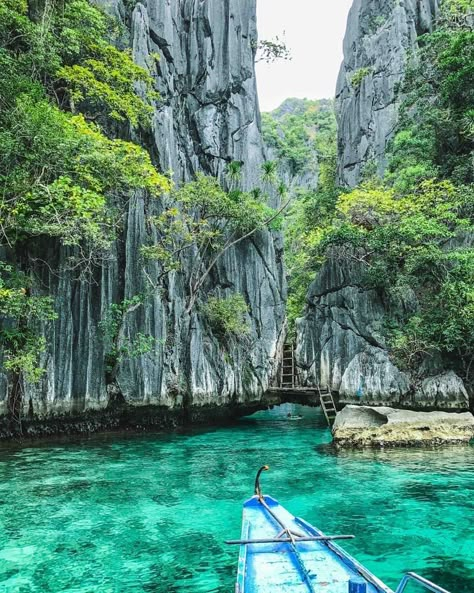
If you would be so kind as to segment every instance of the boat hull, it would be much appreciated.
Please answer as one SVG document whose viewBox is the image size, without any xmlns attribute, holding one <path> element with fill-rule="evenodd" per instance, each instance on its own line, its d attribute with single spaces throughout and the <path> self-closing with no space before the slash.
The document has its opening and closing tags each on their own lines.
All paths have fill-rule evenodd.
<svg viewBox="0 0 474 593">
<path fill-rule="evenodd" d="M 236 593 L 310 593 L 314 591 L 329 593 L 350 593 L 349 581 L 366 581 L 366 593 L 394 593 L 386 586 L 340 547 L 329 541 L 298 541 L 295 546 L 290 542 L 276 542 L 241 544 L 240 549 Z M 324 536 L 324 534 L 303 520 L 293 516 L 272 497 L 263 496 L 264 505 L 255 495 L 244 504 L 241 539 L 246 541 L 255 539 L 264 540 L 281 538 L 288 539 L 282 532 L 282 524 L 297 536 L 306 537 Z M 352 591 L 358 591 L 357 586 L 353 584 Z"/>
</svg>

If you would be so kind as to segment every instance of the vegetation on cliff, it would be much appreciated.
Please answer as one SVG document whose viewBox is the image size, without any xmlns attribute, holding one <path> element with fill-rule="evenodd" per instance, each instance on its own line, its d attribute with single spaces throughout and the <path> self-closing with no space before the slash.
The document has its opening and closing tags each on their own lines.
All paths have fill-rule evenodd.
<svg viewBox="0 0 474 593">
<path fill-rule="evenodd" d="M 386 319 L 385 336 L 391 353 L 398 365 L 416 371 L 436 367 L 438 359 L 458 372 L 472 385 L 474 369 L 474 172 L 473 167 L 474 133 L 474 35 L 472 28 L 472 2 L 452 0 L 444 3 L 435 31 L 420 38 L 420 51 L 411 58 L 404 86 L 399 90 L 404 98 L 398 129 L 390 147 L 388 171 L 382 180 L 372 175 L 369 165 L 362 185 L 349 192 L 335 186 L 332 168 L 330 176 L 322 179 L 318 191 L 295 203 L 295 209 L 302 215 L 290 217 L 287 232 L 290 243 L 290 320 L 302 313 L 302 299 L 291 275 L 292 262 L 296 261 L 297 277 L 302 269 L 307 269 L 306 281 L 330 253 L 362 263 L 365 270 L 362 285 L 379 291 L 391 312 Z"/>
<path fill-rule="evenodd" d="M 315 256 L 315 247 L 320 242 L 322 229 L 330 223 L 338 193 L 335 183 L 336 169 L 336 120 L 334 110 L 334 102 L 330 100 L 315 101 L 295 99 L 288 99 L 275 111 L 263 114 L 263 132 L 266 143 L 275 153 L 282 171 L 291 180 L 294 198 L 286 216 L 285 235 L 285 256 L 289 289 L 287 310 L 290 334 L 294 335 L 296 318 L 302 314 L 307 291 L 323 259 Z M 311 183 L 304 183 L 308 177 Z"/>
<path fill-rule="evenodd" d="M 31 381 L 39 377 L 38 357 L 46 345 L 35 331 L 40 323 L 55 319 L 52 297 L 35 289 L 28 262 L 35 256 L 36 241 L 56 241 L 65 246 L 77 248 L 68 265 L 87 271 L 102 260 L 120 223 L 119 203 L 128 192 L 139 189 L 158 195 L 170 188 L 168 179 L 156 171 L 147 152 L 132 142 L 110 137 L 107 132 L 115 122 L 127 120 L 133 125 L 144 124 L 149 116 L 152 81 L 145 70 L 134 64 L 129 53 L 116 49 L 113 43 L 117 32 L 105 15 L 84 0 L 72 0 L 62 3 L 46 2 L 29 4 L 24 0 L 6 0 L 0 7 L 0 243 L 3 260 L 0 264 L 1 313 L 4 319 L 1 329 L 4 365 L 12 377 L 10 408 L 13 415 L 18 414 L 22 378 Z M 138 82 L 146 87 L 145 98 L 138 97 L 133 90 Z"/>
<path fill-rule="evenodd" d="M 261 229 L 277 223 L 278 213 L 267 207 L 265 191 L 241 192 L 238 163 L 229 164 L 228 192 L 223 190 L 215 179 L 200 174 L 193 183 L 173 190 L 170 178 L 157 169 L 148 151 L 138 143 L 148 130 L 159 97 L 152 74 L 154 66 L 145 69 L 134 62 L 130 50 L 123 49 L 121 25 L 87 0 L 5 0 L 0 7 L 0 330 L 2 367 L 8 372 L 11 384 L 9 409 L 15 417 L 20 414 L 22 381 L 36 381 L 43 373 L 38 360 L 45 347 L 40 328 L 55 319 L 54 298 L 33 274 L 39 245 L 50 245 L 63 254 L 59 269 L 51 269 L 48 261 L 43 262 L 55 276 L 68 273 L 79 282 L 90 281 L 96 269 L 110 261 L 113 244 L 121 234 L 130 197 L 137 192 L 148 200 L 160 198 L 160 208 L 150 208 L 149 225 L 154 228 L 153 240 L 142 246 L 143 272 L 150 284 L 145 292 L 113 305 L 100 324 L 107 347 L 107 369 L 112 381 L 121 358 L 140 355 L 150 347 L 152 336 L 138 335 L 128 344 L 122 329 L 125 318 L 160 290 L 160 279 L 171 272 L 181 272 L 183 253 L 190 250 L 198 263 L 189 282 L 187 312 L 194 306 L 197 294 L 220 257 L 232 246 Z M 241 322 L 244 310 L 238 296 L 221 304 L 211 300 L 209 305 L 210 317 L 221 333 Z M 261 177 L 263 186 L 273 185 L 273 165 L 267 163 Z M 154 276 L 146 269 L 149 261 L 154 260 Z M 233 321 L 228 303 L 237 304 Z"/>
</svg>

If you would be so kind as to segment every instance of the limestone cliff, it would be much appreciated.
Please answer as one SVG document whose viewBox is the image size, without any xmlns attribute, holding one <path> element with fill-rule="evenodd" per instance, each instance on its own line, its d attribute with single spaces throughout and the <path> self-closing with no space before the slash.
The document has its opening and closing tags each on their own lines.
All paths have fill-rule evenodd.
<svg viewBox="0 0 474 593">
<path fill-rule="evenodd" d="M 469 397 L 461 379 L 452 371 L 446 372 L 441 365 L 433 367 L 421 383 L 398 368 L 389 357 L 383 333 L 383 326 L 390 308 L 396 305 L 400 310 L 413 308 L 412 295 L 405 295 L 405 299 L 395 304 L 389 302 L 378 291 L 365 288 L 362 281 L 364 272 L 361 264 L 340 257 L 335 250 L 327 260 L 308 293 L 305 316 L 298 321 L 297 356 L 302 382 L 307 385 L 318 385 L 338 392 L 341 402 L 363 403 L 367 405 L 389 405 L 434 409 L 466 409 L 469 405 Z"/>
<path fill-rule="evenodd" d="M 41 328 L 48 345 L 41 362 L 46 371 L 39 385 L 24 385 L 23 417 L 42 420 L 63 414 L 81 417 L 89 411 L 106 409 L 113 417 L 116 406 L 125 404 L 149 410 L 145 413 L 158 418 L 168 410 L 183 410 L 192 417 L 205 407 L 235 406 L 258 402 L 275 371 L 273 361 L 282 339 L 285 314 L 285 289 L 280 235 L 261 231 L 225 254 L 201 293 L 204 301 L 210 294 L 220 296 L 238 292 L 246 298 L 251 331 L 244 344 L 233 341 L 223 344 L 213 333 L 198 305 L 189 316 L 185 312 L 187 276 L 194 263 L 192 256 L 185 262 L 184 271 L 170 276 L 163 287 L 148 303 L 126 316 L 124 335 L 148 334 L 156 338 L 152 352 L 122 362 L 117 377 L 119 392 L 111 394 L 106 383 L 104 339 L 99 325 L 110 306 L 142 292 L 146 284 L 138 249 L 154 231 L 148 221 L 149 205 L 142 195 L 128 196 L 122 235 L 117 241 L 109 258 L 95 271 L 92 281 L 82 281 L 61 270 L 68 252 L 46 244 L 34 256 L 35 289 L 53 294 L 58 320 Z M 228 161 L 242 161 L 244 188 L 255 188 L 264 157 L 254 70 L 254 50 L 257 36 L 254 0 L 150 0 L 134 3 L 117 0 L 96 0 L 124 22 L 124 41 L 130 44 L 135 60 L 150 70 L 162 99 L 156 105 L 150 134 L 140 142 L 145 143 L 162 171 L 172 170 L 176 183 L 190 179 L 197 170 L 221 177 Z M 7 413 L 7 377 L 0 373 L 0 414 Z"/>
<path fill-rule="evenodd" d="M 403 80 L 408 56 L 417 47 L 419 35 L 432 31 L 439 6 L 439 0 L 355 0 L 350 11 L 344 43 L 344 59 L 337 82 L 336 99 L 338 122 L 338 149 L 339 157 L 338 178 L 341 185 L 353 187 L 360 181 L 364 168 L 373 163 L 380 174 L 386 166 L 385 152 L 397 122 L 398 109 L 400 104 L 400 84 Z"/>
<path fill-rule="evenodd" d="M 470 402 L 462 381 L 455 373 L 446 371 L 440 361 L 433 361 L 431 369 L 424 369 L 424 380 L 410 376 L 395 366 L 388 354 L 383 335 L 383 324 L 393 311 L 413 311 L 416 306 L 415 295 L 407 293 L 394 304 L 378 291 L 366 289 L 363 282 L 364 272 L 357 259 L 344 257 L 335 249 L 328 256 L 308 293 L 305 315 L 298 323 L 297 357 L 303 383 L 310 385 L 318 384 L 339 392 L 341 401 L 378 405 L 390 404 L 418 408 L 447 409 L 466 409 Z M 360 180 L 366 166 L 375 166 L 380 174 L 385 168 L 385 151 L 395 129 L 400 101 L 399 89 L 403 80 L 409 53 L 417 47 L 419 35 L 433 28 L 438 9 L 438 0 L 404 0 L 394 1 L 354 0 L 349 16 L 344 46 L 344 60 L 339 77 L 336 101 L 338 124 L 338 181 L 343 186 L 354 187 Z"/>
</svg>

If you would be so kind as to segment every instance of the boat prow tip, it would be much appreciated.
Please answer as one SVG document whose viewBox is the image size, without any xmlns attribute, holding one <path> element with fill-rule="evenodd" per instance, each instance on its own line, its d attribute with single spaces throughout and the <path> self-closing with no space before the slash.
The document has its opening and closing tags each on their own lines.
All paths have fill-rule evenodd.
<svg viewBox="0 0 474 593">
<path fill-rule="evenodd" d="M 261 497 L 257 496 L 259 495 L 255 495 L 245 501 L 243 506 L 246 507 L 252 506 L 256 506 L 260 504 L 260 500 L 263 499 L 266 503 L 267 505 L 272 506 L 280 506 L 280 504 L 277 500 L 272 497 L 268 495 L 264 495 Z"/>
</svg>

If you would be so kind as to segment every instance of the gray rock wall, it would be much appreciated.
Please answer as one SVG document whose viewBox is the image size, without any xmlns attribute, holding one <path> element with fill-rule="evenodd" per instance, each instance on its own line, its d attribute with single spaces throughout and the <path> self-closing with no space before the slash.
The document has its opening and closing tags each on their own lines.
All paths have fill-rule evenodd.
<svg viewBox="0 0 474 593">
<path fill-rule="evenodd" d="M 408 294 L 398 303 L 387 303 L 379 292 L 363 288 L 364 269 L 354 256 L 334 250 L 327 259 L 308 293 L 305 314 L 297 323 L 297 360 L 303 385 L 318 385 L 339 392 L 340 402 L 436 409 L 468 409 L 469 399 L 461 379 L 452 372 L 445 372 L 441 363 L 435 366 L 423 382 L 397 368 L 389 357 L 382 333 L 383 320 L 397 308 L 399 313 L 417 306 L 413 295 Z M 397 90 L 403 80 L 409 53 L 417 47 L 417 36 L 432 29 L 439 5 L 438 0 L 354 0 L 349 16 L 344 45 L 344 60 L 338 80 L 336 101 L 338 124 L 338 175 L 341 186 L 355 187 L 360 180 L 365 167 L 373 163 L 381 175 L 385 167 L 385 151 L 397 122 L 398 110 L 401 98 Z M 351 82 L 358 72 L 360 81 Z"/>
<path fill-rule="evenodd" d="M 359 182 L 366 166 L 370 163 L 382 174 L 386 165 L 385 151 L 395 129 L 401 97 L 399 84 L 403 81 L 408 56 L 418 45 L 418 36 L 432 30 L 439 6 L 439 0 L 354 0 L 348 19 L 347 29 L 344 41 L 344 59 L 337 82 L 336 99 L 337 116 L 339 125 L 338 142 L 339 163 L 338 178 L 341 185 L 353 187 Z"/>
<path fill-rule="evenodd" d="M 156 410 L 246 404 L 259 401 L 276 370 L 274 360 L 283 338 L 286 292 L 282 261 L 282 243 L 279 234 L 260 232 L 226 253 L 211 275 L 191 316 L 184 314 L 188 274 L 195 263 L 191 255 L 185 263 L 183 272 L 170 275 L 162 288 L 124 319 L 124 335 L 132 337 L 140 332 L 155 337 L 152 353 L 122 361 L 117 380 L 124 402 L 137 407 L 154 406 Z M 150 136 L 144 140 L 162 171 L 172 170 L 177 183 L 191 178 L 198 170 L 221 177 L 229 160 L 243 160 L 243 184 L 247 189 L 258 185 L 260 167 L 265 157 L 261 137 L 254 69 L 254 45 L 256 34 L 255 0 L 149 0 L 137 4 L 128 14 L 120 0 L 96 0 L 100 4 L 124 20 L 135 60 L 150 69 L 162 98 L 156 105 Z M 141 293 L 147 286 L 138 249 L 155 232 L 146 219 L 160 204 L 150 205 L 142 195 L 133 195 L 122 204 L 126 211 L 123 234 L 117 241 L 110 256 L 87 283 L 76 280 L 71 273 L 58 274 L 68 255 L 66 250 L 43 244 L 34 247 L 37 262 L 32 273 L 37 290 L 54 294 L 58 320 L 41 328 L 48 344 L 41 361 L 46 371 L 39 385 L 24 385 L 23 414 L 46 419 L 59 414 L 83 415 L 89 411 L 115 407 L 106 384 L 104 358 L 106 347 L 99 323 L 112 304 Z M 212 332 L 198 306 L 210 295 L 224 296 L 237 292 L 243 294 L 248 304 L 248 321 L 252 330 L 243 343 L 223 343 Z M 0 415 L 7 412 L 6 376 L 0 372 Z M 150 264 L 146 271 L 152 278 L 158 271 Z"/>
<path fill-rule="evenodd" d="M 296 357 L 302 384 L 310 386 L 316 385 L 338 392 L 340 403 L 355 403 L 367 405 L 390 405 L 423 409 L 468 409 L 469 397 L 462 381 L 453 371 L 445 372 L 441 365 L 432 369 L 432 374 L 421 381 L 399 369 L 389 357 L 383 335 L 383 325 L 391 308 L 410 311 L 415 304 L 413 295 L 407 294 L 399 303 L 388 303 L 378 291 L 366 289 L 362 282 L 364 271 L 361 264 L 334 251 L 327 260 L 308 293 L 305 316 L 297 321 L 297 342 Z"/>
</svg>

